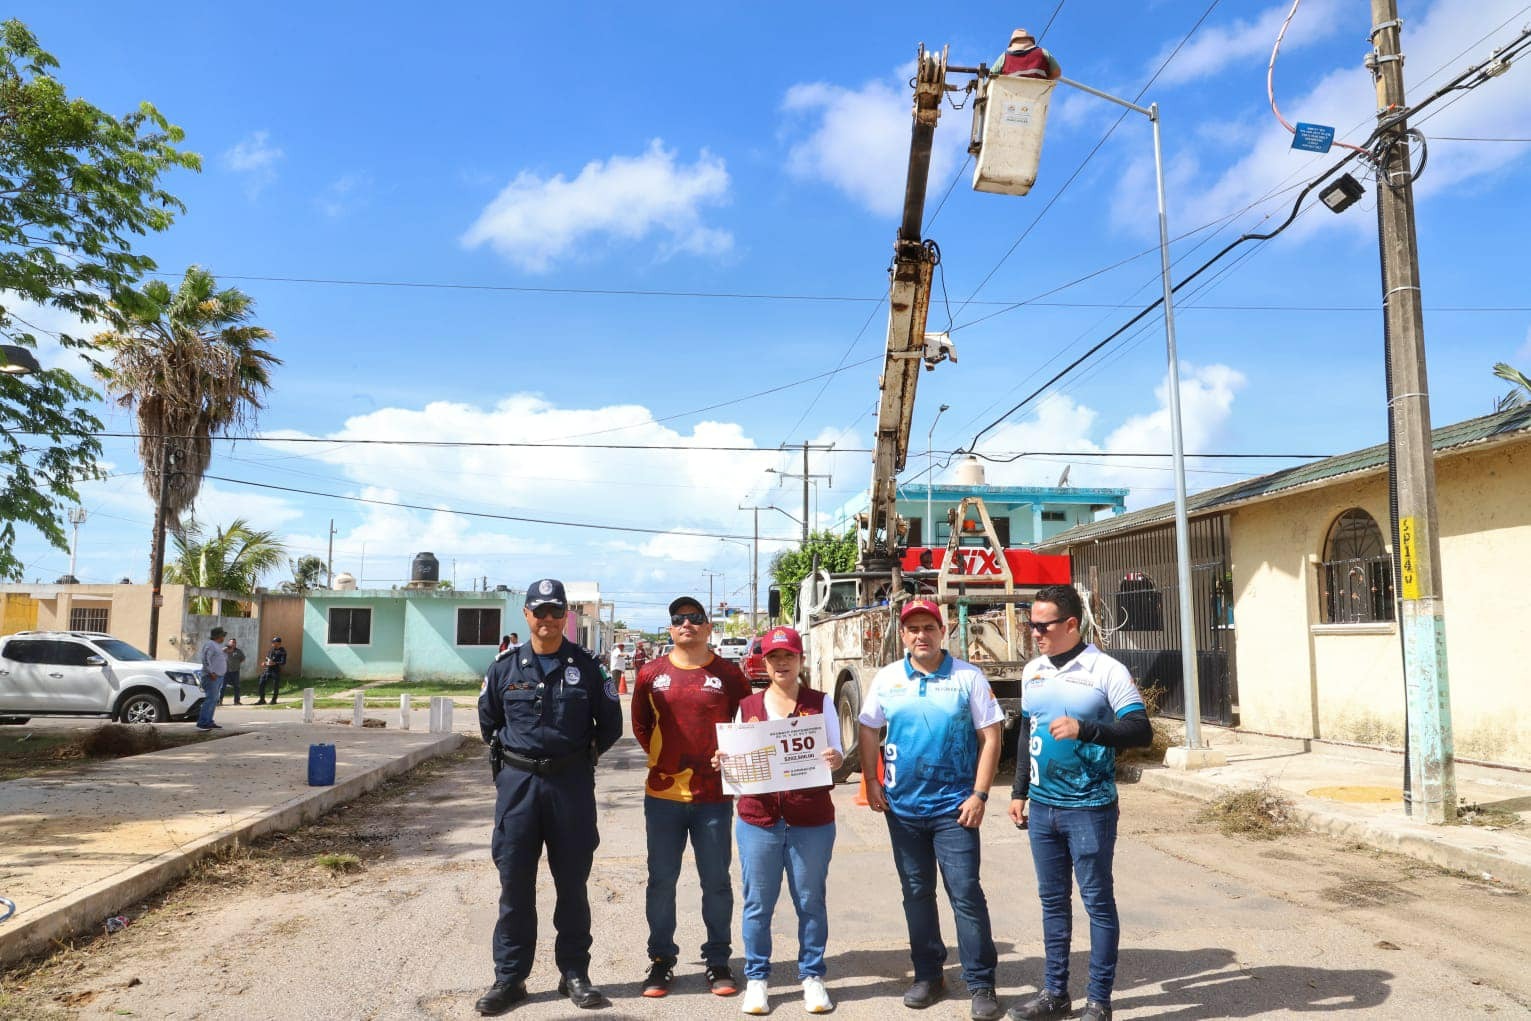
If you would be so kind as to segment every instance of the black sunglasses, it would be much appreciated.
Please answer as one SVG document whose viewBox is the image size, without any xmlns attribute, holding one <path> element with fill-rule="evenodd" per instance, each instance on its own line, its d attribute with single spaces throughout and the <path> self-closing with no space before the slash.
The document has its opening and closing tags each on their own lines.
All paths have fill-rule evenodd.
<svg viewBox="0 0 1531 1021">
<path fill-rule="evenodd" d="M 1029 626 L 1034 632 L 1041 633 L 1046 633 L 1051 626 L 1062 623 L 1071 618 L 1060 618 L 1049 621 L 1030 621 Z"/>
<path fill-rule="evenodd" d="M 698 626 L 702 625 L 707 623 L 707 618 L 705 613 L 699 611 L 695 612 L 687 612 L 671 614 L 671 626 L 680 626 L 687 623 Z"/>
<path fill-rule="evenodd" d="M 536 619 L 542 620 L 566 617 L 566 609 L 552 604 L 545 604 L 533 608 L 531 612 Z"/>
</svg>

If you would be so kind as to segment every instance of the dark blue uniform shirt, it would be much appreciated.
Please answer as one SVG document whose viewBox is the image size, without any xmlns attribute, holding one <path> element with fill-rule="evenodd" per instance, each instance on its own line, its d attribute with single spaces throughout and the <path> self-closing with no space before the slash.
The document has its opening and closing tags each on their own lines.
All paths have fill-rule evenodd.
<svg viewBox="0 0 1531 1021">
<path fill-rule="evenodd" d="M 623 715 L 614 685 L 598 662 L 585 649 L 565 639 L 557 653 L 555 669 L 545 673 L 529 642 L 499 655 L 488 671 L 478 704 L 481 733 L 486 743 L 497 734 L 504 749 L 527 758 L 554 759 L 595 749 L 597 754 L 607 751 L 623 734 Z"/>
</svg>

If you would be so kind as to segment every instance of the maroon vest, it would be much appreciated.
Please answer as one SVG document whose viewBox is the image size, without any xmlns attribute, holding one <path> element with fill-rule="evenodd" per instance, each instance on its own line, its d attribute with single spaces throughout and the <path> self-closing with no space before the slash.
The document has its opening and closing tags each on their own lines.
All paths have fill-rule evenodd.
<svg viewBox="0 0 1531 1021">
<path fill-rule="evenodd" d="M 1007 76 L 1022 76 L 1047 78 L 1050 67 L 1049 57 L 1039 45 L 1021 52 L 1007 51 L 999 74 Z"/>
<path fill-rule="evenodd" d="M 834 822 L 835 814 L 831 796 L 831 786 L 769 794 L 742 796 L 736 799 L 737 816 L 744 822 L 761 827 L 770 827 L 783 818 L 789 826 L 820 826 Z M 823 692 L 800 685 L 796 707 L 789 716 L 823 715 L 825 699 Z M 766 721 L 765 691 L 753 693 L 739 704 L 739 719 L 744 722 Z M 838 725 L 838 719 L 825 722 L 832 726 Z"/>
</svg>

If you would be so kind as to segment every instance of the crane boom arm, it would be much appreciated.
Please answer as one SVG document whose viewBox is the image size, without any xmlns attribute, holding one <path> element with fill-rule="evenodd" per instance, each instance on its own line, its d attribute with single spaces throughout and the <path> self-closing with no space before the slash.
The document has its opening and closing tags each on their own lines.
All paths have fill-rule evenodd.
<svg viewBox="0 0 1531 1021">
<path fill-rule="evenodd" d="M 944 48 L 939 54 L 927 52 L 921 45 L 914 82 L 913 122 L 903 214 L 890 271 L 890 303 L 885 361 L 879 384 L 880 393 L 868 511 L 861 536 L 860 565 L 863 571 L 894 567 L 901 529 L 896 507 L 896 477 L 906 464 L 920 364 L 925 352 L 925 333 L 934 270 L 939 260 L 939 248 L 921 237 L 933 139 L 946 89 L 947 55 Z"/>
</svg>

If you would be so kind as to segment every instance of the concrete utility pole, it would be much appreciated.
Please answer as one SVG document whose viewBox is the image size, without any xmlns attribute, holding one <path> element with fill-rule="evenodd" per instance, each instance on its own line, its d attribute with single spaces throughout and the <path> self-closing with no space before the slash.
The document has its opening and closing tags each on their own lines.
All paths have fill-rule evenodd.
<svg viewBox="0 0 1531 1021">
<path fill-rule="evenodd" d="M 76 577 L 77 556 L 79 532 L 79 526 L 87 520 L 88 514 L 85 508 L 81 506 L 76 506 L 68 511 L 67 517 L 72 526 L 72 536 L 70 552 L 70 564 L 68 573 L 70 577 Z"/>
<path fill-rule="evenodd" d="M 1397 0 L 1371 0 L 1374 51 L 1366 60 L 1375 80 L 1380 120 L 1378 182 L 1379 243 L 1382 251 L 1383 305 L 1391 386 L 1389 413 L 1397 454 L 1393 478 L 1398 504 L 1398 576 L 1401 582 L 1399 624 L 1403 640 L 1412 794 L 1427 823 L 1455 823 L 1457 802 L 1444 617 L 1439 570 L 1440 548 L 1422 308 L 1407 121 L 1397 114 L 1406 108 Z"/>
<path fill-rule="evenodd" d="M 168 437 L 161 436 L 160 441 L 159 473 L 156 509 L 153 530 L 153 550 L 151 560 L 151 604 L 149 614 L 148 654 L 152 658 L 157 656 L 159 623 L 163 597 L 162 591 L 165 553 L 166 525 L 169 490 L 168 485 L 169 468 L 173 461 Z"/>
<path fill-rule="evenodd" d="M 329 525 L 328 546 L 328 551 L 326 564 L 327 582 L 327 588 L 334 589 L 333 564 L 333 544 L 334 536 L 336 531 L 333 519 L 330 519 Z"/>
<path fill-rule="evenodd" d="M 832 474 L 810 474 L 809 455 L 811 450 L 829 451 L 833 450 L 834 444 L 815 446 L 806 441 L 802 443 L 803 469 L 801 475 L 767 468 L 768 473 L 776 474 L 781 478 L 801 478 L 803 482 L 801 527 L 802 531 L 802 542 L 805 548 L 809 540 L 810 526 L 810 513 L 809 488 L 811 480 L 824 479 L 832 486 Z M 785 444 L 781 449 L 786 449 Z"/>
</svg>

